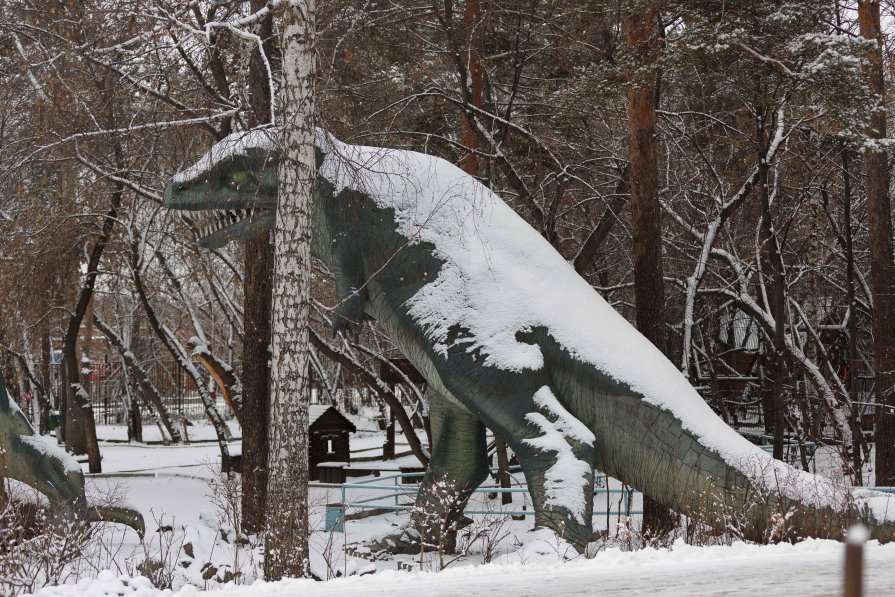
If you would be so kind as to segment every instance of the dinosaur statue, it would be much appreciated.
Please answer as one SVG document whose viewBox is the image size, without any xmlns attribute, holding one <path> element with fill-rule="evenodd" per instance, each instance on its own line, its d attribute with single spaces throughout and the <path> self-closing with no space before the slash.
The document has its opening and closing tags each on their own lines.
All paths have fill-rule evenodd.
<svg viewBox="0 0 895 597">
<path fill-rule="evenodd" d="M 80 464 L 72 456 L 56 445 L 54 439 L 36 434 L 30 423 L 14 401 L 9 398 L 3 378 L 0 374 L 0 479 L 7 477 L 28 485 L 45 496 L 56 513 L 71 521 L 79 521 L 88 523 L 104 521 L 124 524 L 134 529 L 142 537 L 146 531 L 143 516 L 132 508 L 119 506 L 90 505 L 85 495 L 85 483 Z"/>
<path fill-rule="evenodd" d="M 339 304 L 333 313 L 333 333 L 372 317 L 429 382 L 433 439 L 431 460 L 418 498 L 423 506 L 440 508 L 426 497 L 435 480 L 446 477 L 468 491 L 487 478 L 485 427 L 505 437 L 521 464 L 533 502 L 537 526 L 551 528 L 581 551 L 592 537 L 592 502 L 595 468 L 630 485 L 679 513 L 699 513 L 703 523 L 722 530 L 734 526 L 744 537 L 758 541 L 796 535 L 841 538 L 844 527 L 862 520 L 877 540 L 891 540 L 895 526 L 885 515 L 887 495 L 849 490 L 776 461 L 725 424 L 663 355 L 603 300 L 546 241 L 498 197 L 463 171 L 442 159 L 414 152 L 347 145 L 318 129 L 316 144 L 317 179 L 314 191 L 312 253 L 333 271 Z M 215 145 L 197 164 L 175 176 L 165 188 L 165 205 L 180 212 L 209 249 L 267 232 L 273 226 L 277 196 L 277 130 L 264 128 L 229 136 Z"/>
</svg>

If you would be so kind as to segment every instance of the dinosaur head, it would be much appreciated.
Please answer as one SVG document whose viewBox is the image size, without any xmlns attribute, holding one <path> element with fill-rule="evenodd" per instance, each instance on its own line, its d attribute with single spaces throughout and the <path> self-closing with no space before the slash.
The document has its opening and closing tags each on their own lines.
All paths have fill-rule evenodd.
<svg viewBox="0 0 895 597">
<path fill-rule="evenodd" d="M 233 134 L 220 141 L 193 166 L 177 174 L 165 187 L 164 204 L 171 209 L 200 212 L 194 215 L 181 214 L 182 218 L 197 234 L 200 245 L 206 248 L 218 248 L 232 240 L 247 240 L 274 227 L 277 196 L 277 177 L 278 157 L 276 128 L 267 127 Z"/>
</svg>

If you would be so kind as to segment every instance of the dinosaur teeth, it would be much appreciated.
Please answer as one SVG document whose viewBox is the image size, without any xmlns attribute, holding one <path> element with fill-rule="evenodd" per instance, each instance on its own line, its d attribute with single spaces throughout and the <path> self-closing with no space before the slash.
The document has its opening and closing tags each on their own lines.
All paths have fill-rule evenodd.
<svg viewBox="0 0 895 597">
<path fill-rule="evenodd" d="M 194 227 L 200 237 L 208 237 L 223 229 L 228 228 L 244 220 L 254 217 L 254 208 L 248 208 L 246 209 L 238 209 L 228 210 L 218 209 L 210 212 L 206 212 L 206 216 L 200 221 L 194 221 L 187 218 L 187 216 L 180 216 L 190 225 Z"/>
</svg>

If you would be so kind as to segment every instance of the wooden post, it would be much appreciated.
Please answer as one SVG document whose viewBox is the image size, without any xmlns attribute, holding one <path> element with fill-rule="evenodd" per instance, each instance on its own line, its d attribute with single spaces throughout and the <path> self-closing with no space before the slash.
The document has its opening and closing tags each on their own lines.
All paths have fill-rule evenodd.
<svg viewBox="0 0 895 597">
<path fill-rule="evenodd" d="M 863 593 L 862 581 L 863 567 L 863 548 L 868 536 L 868 532 L 866 528 L 860 525 L 856 525 L 849 530 L 847 538 L 845 552 L 844 577 L 844 597 L 862 597 Z"/>
<path fill-rule="evenodd" d="M 386 429 L 386 440 L 383 446 L 383 460 L 391 460 L 395 459 L 396 448 L 395 429 L 395 422 L 396 420 L 394 408 L 388 407 L 389 414 Z"/>
</svg>

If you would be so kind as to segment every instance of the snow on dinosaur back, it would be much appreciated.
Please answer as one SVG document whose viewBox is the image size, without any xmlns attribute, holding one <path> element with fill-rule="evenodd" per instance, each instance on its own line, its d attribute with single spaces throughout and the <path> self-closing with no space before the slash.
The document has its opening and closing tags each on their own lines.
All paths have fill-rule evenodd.
<svg viewBox="0 0 895 597">
<path fill-rule="evenodd" d="M 380 207 L 394 209 L 399 232 L 414 242 L 432 242 L 436 254 L 444 263 L 437 278 L 409 300 L 410 315 L 422 325 L 438 351 L 447 352 L 448 329 L 457 324 L 468 328 L 474 340 L 466 350 L 479 349 L 487 365 L 510 370 L 538 369 L 545 364 L 539 346 L 517 341 L 515 333 L 543 326 L 566 351 L 642 395 L 646 402 L 670 411 L 703 445 L 719 453 L 726 462 L 751 478 L 762 477 L 768 487 L 779 487 L 786 495 L 816 506 L 842 507 L 842 489 L 830 482 L 775 460 L 723 422 L 668 359 L 602 298 L 545 239 L 491 191 L 457 167 L 439 158 L 411 151 L 348 145 L 324 134 L 317 137 L 327 156 L 318 173 L 340 189 L 349 188 L 369 194 Z"/>
</svg>

